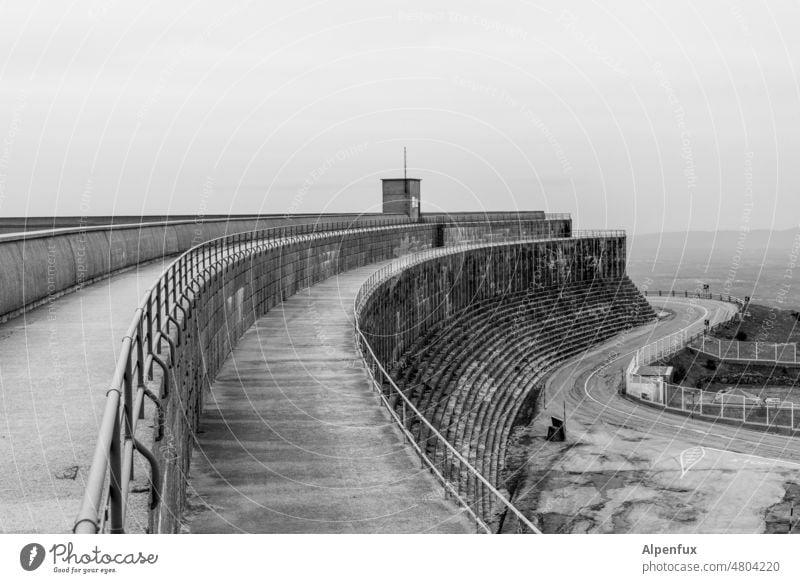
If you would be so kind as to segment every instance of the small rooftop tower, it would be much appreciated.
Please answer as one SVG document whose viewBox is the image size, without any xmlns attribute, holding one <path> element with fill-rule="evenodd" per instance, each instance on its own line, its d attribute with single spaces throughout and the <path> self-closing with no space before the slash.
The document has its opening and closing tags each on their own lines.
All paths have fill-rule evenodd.
<svg viewBox="0 0 800 583">
<path fill-rule="evenodd" d="M 385 214 L 404 214 L 408 216 L 412 222 L 418 221 L 420 214 L 420 187 L 421 179 L 407 177 L 406 162 L 406 152 L 404 147 L 404 178 L 388 178 L 382 179 L 382 189 L 383 203 L 382 212 Z"/>
</svg>

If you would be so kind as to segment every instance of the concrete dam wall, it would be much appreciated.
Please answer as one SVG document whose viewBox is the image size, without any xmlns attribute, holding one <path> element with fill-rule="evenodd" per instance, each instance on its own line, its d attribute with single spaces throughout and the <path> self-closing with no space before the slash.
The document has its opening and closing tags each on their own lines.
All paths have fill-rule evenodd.
<svg viewBox="0 0 800 583">
<path fill-rule="evenodd" d="M 367 286 L 356 311 L 361 331 L 371 350 L 362 351 L 390 407 L 431 468 L 491 532 L 529 532 L 532 525 L 507 503 L 514 495 L 515 475 L 506 468 L 506 451 L 511 431 L 518 425 L 527 425 L 535 414 L 536 402 L 545 376 L 560 363 L 626 329 L 654 319 L 653 311 L 625 274 L 625 235 L 599 236 L 502 244 L 459 250 L 422 260 Z"/>
<path fill-rule="evenodd" d="M 225 243 L 230 252 L 201 271 L 184 287 L 186 298 L 178 309 L 167 307 L 179 325 L 171 327 L 160 344 L 167 371 L 166 376 L 156 373 L 147 387 L 159 398 L 160 412 L 154 414 L 157 431 L 149 439 L 159 470 L 160 503 L 150 511 L 149 532 L 178 532 L 185 501 L 185 488 L 193 439 L 201 418 L 204 388 L 210 386 L 223 363 L 239 339 L 255 320 L 283 300 L 301 290 L 340 272 L 434 247 L 452 237 L 450 231 L 470 226 L 469 236 L 476 242 L 504 237 L 512 240 L 542 230 L 541 221 L 513 221 L 470 225 L 407 224 L 392 226 L 351 228 L 262 241 L 239 251 L 234 237 Z M 163 297 L 169 297 L 169 293 L 160 282 L 157 288 Z M 206 263 L 198 258 L 188 258 L 196 266 Z M 177 270 L 184 273 L 192 270 L 180 265 Z"/>
</svg>

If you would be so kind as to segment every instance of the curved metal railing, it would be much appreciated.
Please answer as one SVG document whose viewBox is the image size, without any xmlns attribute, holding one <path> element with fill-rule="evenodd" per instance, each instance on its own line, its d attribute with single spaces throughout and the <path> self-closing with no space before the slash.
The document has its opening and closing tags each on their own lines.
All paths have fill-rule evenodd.
<svg viewBox="0 0 800 583">
<path fill-rule="evenodd" d="M 725 420 L 768 431 L 783 430 L 791 433 L 800 429 L 800 415 L 795 414 L 795 403 L 788 401 L 773 402 L 743 393 L 728 393 L 713 391 L 666 382 L 637 374 L 637 368 L 669 357 L 693 343 L 699 343 L 702 348 L 708 340 L 707 333 L 727 324 L 747 306 L 747 300 L 733 296 L 700 292 L 671 293 L 655 292 L 662 297 L 685 297 L 735 303 L 740 310 L 728 318 L 716 323 L 708 329 L 690 334 L 689 330 L 698 324 L 694 323 L 670 335 L 639 348 L 634 354 L 625 372 L 626 395 L 640 402 L 653 403 L 649 398 L 641 397 L 631 388 L 649 385 L 656 390 L 652 393 L 660 396 L 655 402 L 667 411 L 672 411 L 713 422 Z M 721 351 L 717 354 L 709 353 L 722 360 L 724 356 Z M 775 360 L 778 353 L 775 347 Z M 765 362 L 775 362 L 771 359 Z"/>
<path fill-rule="evenodd" d="M 122 341 L 121 349 L 106 397 L 106 403 L 82 502 L 73 530 L 77 533 L 95 533 L 104 531 L 108 521 L 110 533 L 123 533 L 124 528 L 129 485 L 132 478 L 133 452 L 137 451 L 148 460 L 152 471 L 150 508 L 154 509 L 160 501 L 160 471 L 154 455 L 136 437 L 137 422 L 143 413 L 145 399 L 152 401 L 158 410 L 162 410 L 161 397 L 148 388 L 145 381 L 154 381 L 154 366 L 161 369 L 162 394 L 167 389 L 168 370 L 173 362 L 176 343 L 170 336 L 171 327 L 177 327 L 180 342 L 181 321 L 184 321 L 202 281 L 208 280 L 230 262 L 266 248 L 306 238 L 341 235 L 370 230 L 414 227 L 406 222 L 388 219 L 353 228 L 353 222 L 309 223 L 235 234 L 204 242 L 183 253 L 162 272 L 154 286 L 146 292 Z M 169 364 L 161 355 L 162 348 L 168 348 L 171 355 Z"/>
<path fill-rule="evenodd" d="M 399 427 L 422 461 L 434 474 L 444 487 L 469 514 L 481 530 L 491 534 L 491 529 L 460 494 L 455 486 L 451 484 L 418 443 L 408 429 L 409 420 L 416 418 L 445 449 L 448 455 L 455 459 L 474 479 L 478 480 L 495 499 L 519 521 L 519 525 L 531 533 L 541 534 L 540 530 L 533 524 L 500 492 L 450 443 L 416 407 L 397 385 L 378 359 L 360 327 L 359 316 L 368 299 L 382 283 L 410 267 L 435 258 L 474 249 L 509 245 L 509 242 L 486 244 L 470 244 L 425 251 L 398 259 L 378 270 L 369 277 L 361 287 L 354 300 L 354 332 L 363 359 L 367 366 L 367 371 L 374 389 Z M 516 244 L 523 244 L 546 240 L 566 240 L 570 238 L 557 239 L 532 238 L 513 242 Z M 389 401 L 399 399 L 400 407 L 400 414 Z M 617 236 L 607 231 L 602 231 L 600 236 Z"/>
</svg>

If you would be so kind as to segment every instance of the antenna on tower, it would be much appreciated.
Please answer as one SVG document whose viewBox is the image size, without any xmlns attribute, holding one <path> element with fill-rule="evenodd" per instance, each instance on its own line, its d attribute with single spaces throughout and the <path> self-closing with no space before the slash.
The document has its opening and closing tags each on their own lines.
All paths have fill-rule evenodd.
<svg viewBox="0 0 800 583">
<path fill-rule="evenodd" d="M 406 147 L 404 147 L 404 190 L 405 194 L 408 194 L 408 190 L 407 169 L 407 164 Z"/>
</svg>

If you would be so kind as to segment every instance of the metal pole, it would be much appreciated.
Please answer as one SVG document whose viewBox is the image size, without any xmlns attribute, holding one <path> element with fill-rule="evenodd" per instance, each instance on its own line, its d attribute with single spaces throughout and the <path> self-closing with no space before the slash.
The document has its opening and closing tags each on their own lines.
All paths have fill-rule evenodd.
<svg viewBox="0 0 800 583">
<path fill-rule="evenodd" d="M 157 329 L 160 333 L 162 329 L 162 322 L 161 299 L 161 280 L 156 285 L 156 323 Z M 161 352 L 161 343 L 160 339 L 155 349 L 159 355 Z"/>
<path fill-rule="evenodd" d="M 122 470 L 122 454 L 120 444 L 120 418 L 119 414 L 114 414 L 114 426 L 111 438 L 111 445 L 109 453 L 110 476 L 109 491 L 110 521 L 110 534 L 120 534 L 124 533 L 121 486 L 120 482 Z"/>
<path fill-rule="evenodd" d="M 146 304 L 147 308 L 146 316 L 147 336 L 147 350 L 149 354 L 153 354 L 153 329 L 152 304 L 153 296 L 151 291 L 148 295 Z"/>
</svg>

